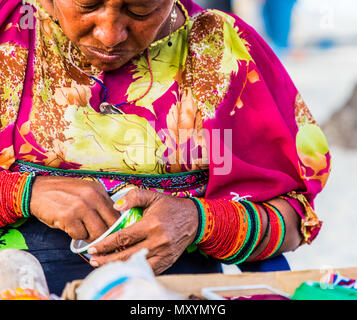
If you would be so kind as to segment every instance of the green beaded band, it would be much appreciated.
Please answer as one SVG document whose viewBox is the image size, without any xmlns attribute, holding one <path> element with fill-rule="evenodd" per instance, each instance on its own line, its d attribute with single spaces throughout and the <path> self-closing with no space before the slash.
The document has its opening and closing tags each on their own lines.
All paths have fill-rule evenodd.
<svg viewBox="0 0 357 320">
<path fill-rule="evenodd" d="M 27 178 L 24 189 L 22 198 L 21 207 L 23 215 L 25 218 L 29 218 L 31 216 L 30 209 L 30 202 L 32 185 L 34 181 L 35 175 L 34 173 L 31 173 Z"/>
<path fill-rule="evenodd" d="M 261 229 L 261 217 L 259 213 L 253 205 L 248 201 L 241 201 L 241 203 L 245 209 L 244 211 L 249 220 L 247 236 L 245 240 L 244 244 L 240 250 L 233 256 L 225 260 L 224 259 L 224 263 L 230 264 L 234 264 L 238 265 L 242 263 L 249 257 L 256 247 L 260 237 Z"/>
<path fill-rule="evenodd" d="M 259 212 L 257 212 L 256 208 L 251 203 L 247 201 L 243 201 L 243 203 L 244 203 L 251 208 L 254 213 L 255 217 L 255 225 L 254 236 L 251 247 L 244 257 L 238 262 L 235 264 L 239 264 L 243 262 L 249 257 L 256 247 L 257 244 L 259 239 L 259 236 L 261 232 L 261 218 Z"/>
<path fill-rule="evenodd" d="M 282 227 L 282 234 L 280 240 L 280 241 L 277 247 L 266 259 L 270 258 L 271 257 L 279 250 L 283 243 L 285 238 L 286 232 L 285 221 L 282 215 L 278 209 L 270 203 L 269 204 L 269 205 L 271 208 L 276 214 L 279 219 L 281 227 Z"/>
<path fill-rule="evenodd" d="M 190 198 L 194 203 L 195 204 L 198 211 L 198 217 L 199 221 L 198 224 L 198 228 L 193 244 L 196 245 L 201 241 L 204 235 L 205 227 L 205 212 L 203 207 L 200 201 L 196 198 L 192 198 L 194 197 Z"/>
</svg>

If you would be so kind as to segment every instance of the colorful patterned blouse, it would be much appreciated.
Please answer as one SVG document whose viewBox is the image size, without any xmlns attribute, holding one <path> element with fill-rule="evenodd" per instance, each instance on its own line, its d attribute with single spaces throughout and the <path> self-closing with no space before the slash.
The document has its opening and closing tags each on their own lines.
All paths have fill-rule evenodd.
<svg viewBox="0 0 357 320">
<path fill-rule="evenodd" d="M 308 243 L 316 236 L 321 224 L 312 209 L 315 196 L 324 188 L 330 171 L 330 160 L 327 142 L 285 69 L 261 37 L 238 17 L 215 10 L 204 11 L 190 0 L 182 0 L 181 8 L 186 15 L 186 23 L 172 35 L 172 47 L 168 46 L 168 38 L 161 39 L 149 46 L 148 55 L 142 54 L 117 70 L 103 73 L 88 63 L 82 53 L 69 41 L 60 28 L 36 1 L 32 1 L 9 0 L 0 2 L 0 168 L 4 170 L 80 177 L 100 181 L 111 194 L 129 184 L 181 196 L 205 197 L 209 199 L 232 199 L 231 192 L 250 197 L 251 201 L 265 201 L 281 196 L 286 197 L 302 217 L 302 230 Z M 101 113 L 100 106 L 103 101 L 120 106 L 121 113 Z M 153 86 L 145 96 L 137 101 L 150 87 L 152 69 Z M 87 74 L 100 79 L 107 89 L 91 78 Z"/>
</svg>

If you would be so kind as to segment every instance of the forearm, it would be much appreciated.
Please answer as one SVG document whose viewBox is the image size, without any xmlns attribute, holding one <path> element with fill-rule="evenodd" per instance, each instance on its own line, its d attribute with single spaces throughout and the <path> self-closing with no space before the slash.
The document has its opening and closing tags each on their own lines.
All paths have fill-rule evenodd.
<svg viewBox="0 0 357 320">
<path fill-rule="evenodd" d="M 280 199 L 274 199 L 268 202 L 278 209 L 280 213 L 283 217 L 285 224 L 285 235 L 282 243 L 278 250 L 272 255 L 275 256 L 287 252 L 296 250 L 301 244 L 303 240 L 303 237 L 300 231 L 300 227 L 301 219 L 292 207 L 286 200 Z M 268 217 L 265 211 L 259 204 L 258 206 L 262 214 L 263 219 L 264 229 L 266 233 L 266 237 L 259 244 L 254 252 L 248 257 L 247 261 L 252 261 L 256 259 L 264 250 L 268 246 L 272 236 L 272 229 L 270 224 L 268 224 Z"/>
<path fill-rule="evenodd" d="M 199 199 L 200 208 L 201 228 L 198 233 L 201 233 L 196 238 L 196 243 L 203 252 L 228 264 L 239 264 L 245 261 L 263 260 L 287 251 L 295 250 L 302 243 L 302 237 L 299 231 L 300 219 L 294 210 L 287 201 L 281 199 L 277 199 L 261 204 L 244 201 L 239 202 L 226 200 L 215 200 Z"/>
</svg>

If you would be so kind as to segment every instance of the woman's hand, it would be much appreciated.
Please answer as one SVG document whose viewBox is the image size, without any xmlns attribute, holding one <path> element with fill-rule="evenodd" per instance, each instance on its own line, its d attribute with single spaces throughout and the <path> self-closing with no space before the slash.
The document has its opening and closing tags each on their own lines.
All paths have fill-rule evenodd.
<svg viewBox="0 0 357 320">
<path fill-rule="evenodd" d="M 90 261 L 93 266 L 100 266 L 106 263 L 118 260 L 127 260 L 130 256 L 144 248 L 147 248 L 149 252 L 147 258 L 149 263 L 156 274 L 160 274 L 174 264 L 184 251 L 194 241 L 198 226 L 198 213 L 195 205 L 192 200 L 184 198 L 179 198 L 164 194 L 152 191 L 135 189 L 128 192 L 126 196 L 122 198 L 125 202 L 121 206 L 115 205 L 114 208 L 120 211 L 124 211 L 134 207 L 140 207 L 144 208 L 144 212 L 142 220 L 109 236 L 89 249 L 88 253 L 94 254 Z M 103 254 L 117 250 L 117 252 L 105 255 Z"/>
<path fill-rule="evenodd" d="M 36 217 L 42 222 L 52 228 L 61 229 L 74 239 L 91 242 L 101 235 L 120 217 L 120 213 L 113 208 L 113 202 L 108 195 L 105 189 L 100 183 L 78 179 L 63 177 L 37 177 L 33 186 L 30 207 L 32 215 Z"/>
</svg>

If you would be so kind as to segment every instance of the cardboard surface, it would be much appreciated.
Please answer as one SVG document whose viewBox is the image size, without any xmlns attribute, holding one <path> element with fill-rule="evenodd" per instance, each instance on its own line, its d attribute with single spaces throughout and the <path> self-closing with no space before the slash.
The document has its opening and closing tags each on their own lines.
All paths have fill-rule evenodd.
<svg viewBox="0 0 357 320">
<path fill-rule="evenodd" d="M 161 276 L 157 277 L 158 282 L 168 289 L 184 295 L 186 297 L 193 295 L 203 299 L 201 292 L 202 288 L 207 287 L 237 286 L 254 285 L 266 285 L 278 290 L 282 291 L 289 295 L 293 295 L 297 287 L 302 283 L 308 281 L 313 281 L 318 282 L 323 281 L 323 277 L 326 276 L 326 272 L 322 272 L 319 270 L 309 270 L 305 271 L 299 271 L 293 272 L 289 271 L 283 272 L 253 273 L 243 273 L 236 275 L 213 274 L 199 275 L 175 275 Z M 335 273 L 338 273 L 345 277 L 353 279 L 357 279 L 357 266 L 356 268 L 340 269 L 334 270 Z"/>
<path fill-rule="evenodd" d="M 157 281 L 167 289 L 180 294 L 187 298 L 193 295 L 201 299 L 205 298 L 201 295 L 202 288 L 209 287 L 260 285 L 266 285 L 272 288 L 283 292 L 292 296 L 296 288 L 306 281 L 322 282 L 327 273 L 326 271 L 314 270 L 308 270 L 306 271 L 288 271 L 280 272 L 252 273 L 246 272 L 236 275 L 214 274 L 192 275 L 174 275 L 158 276 Z M 69 282 L 63 292 L 62 298 L 72 300 L 76 300 L 75 290 L 80 284 L 82 280 L 77 280 L 71 283 Z M 342 276 L 352 279 L 357 279 L 357 267 L 353 268 L 339 269 L 332 271 L 338 273 Z"/>
</svg>

